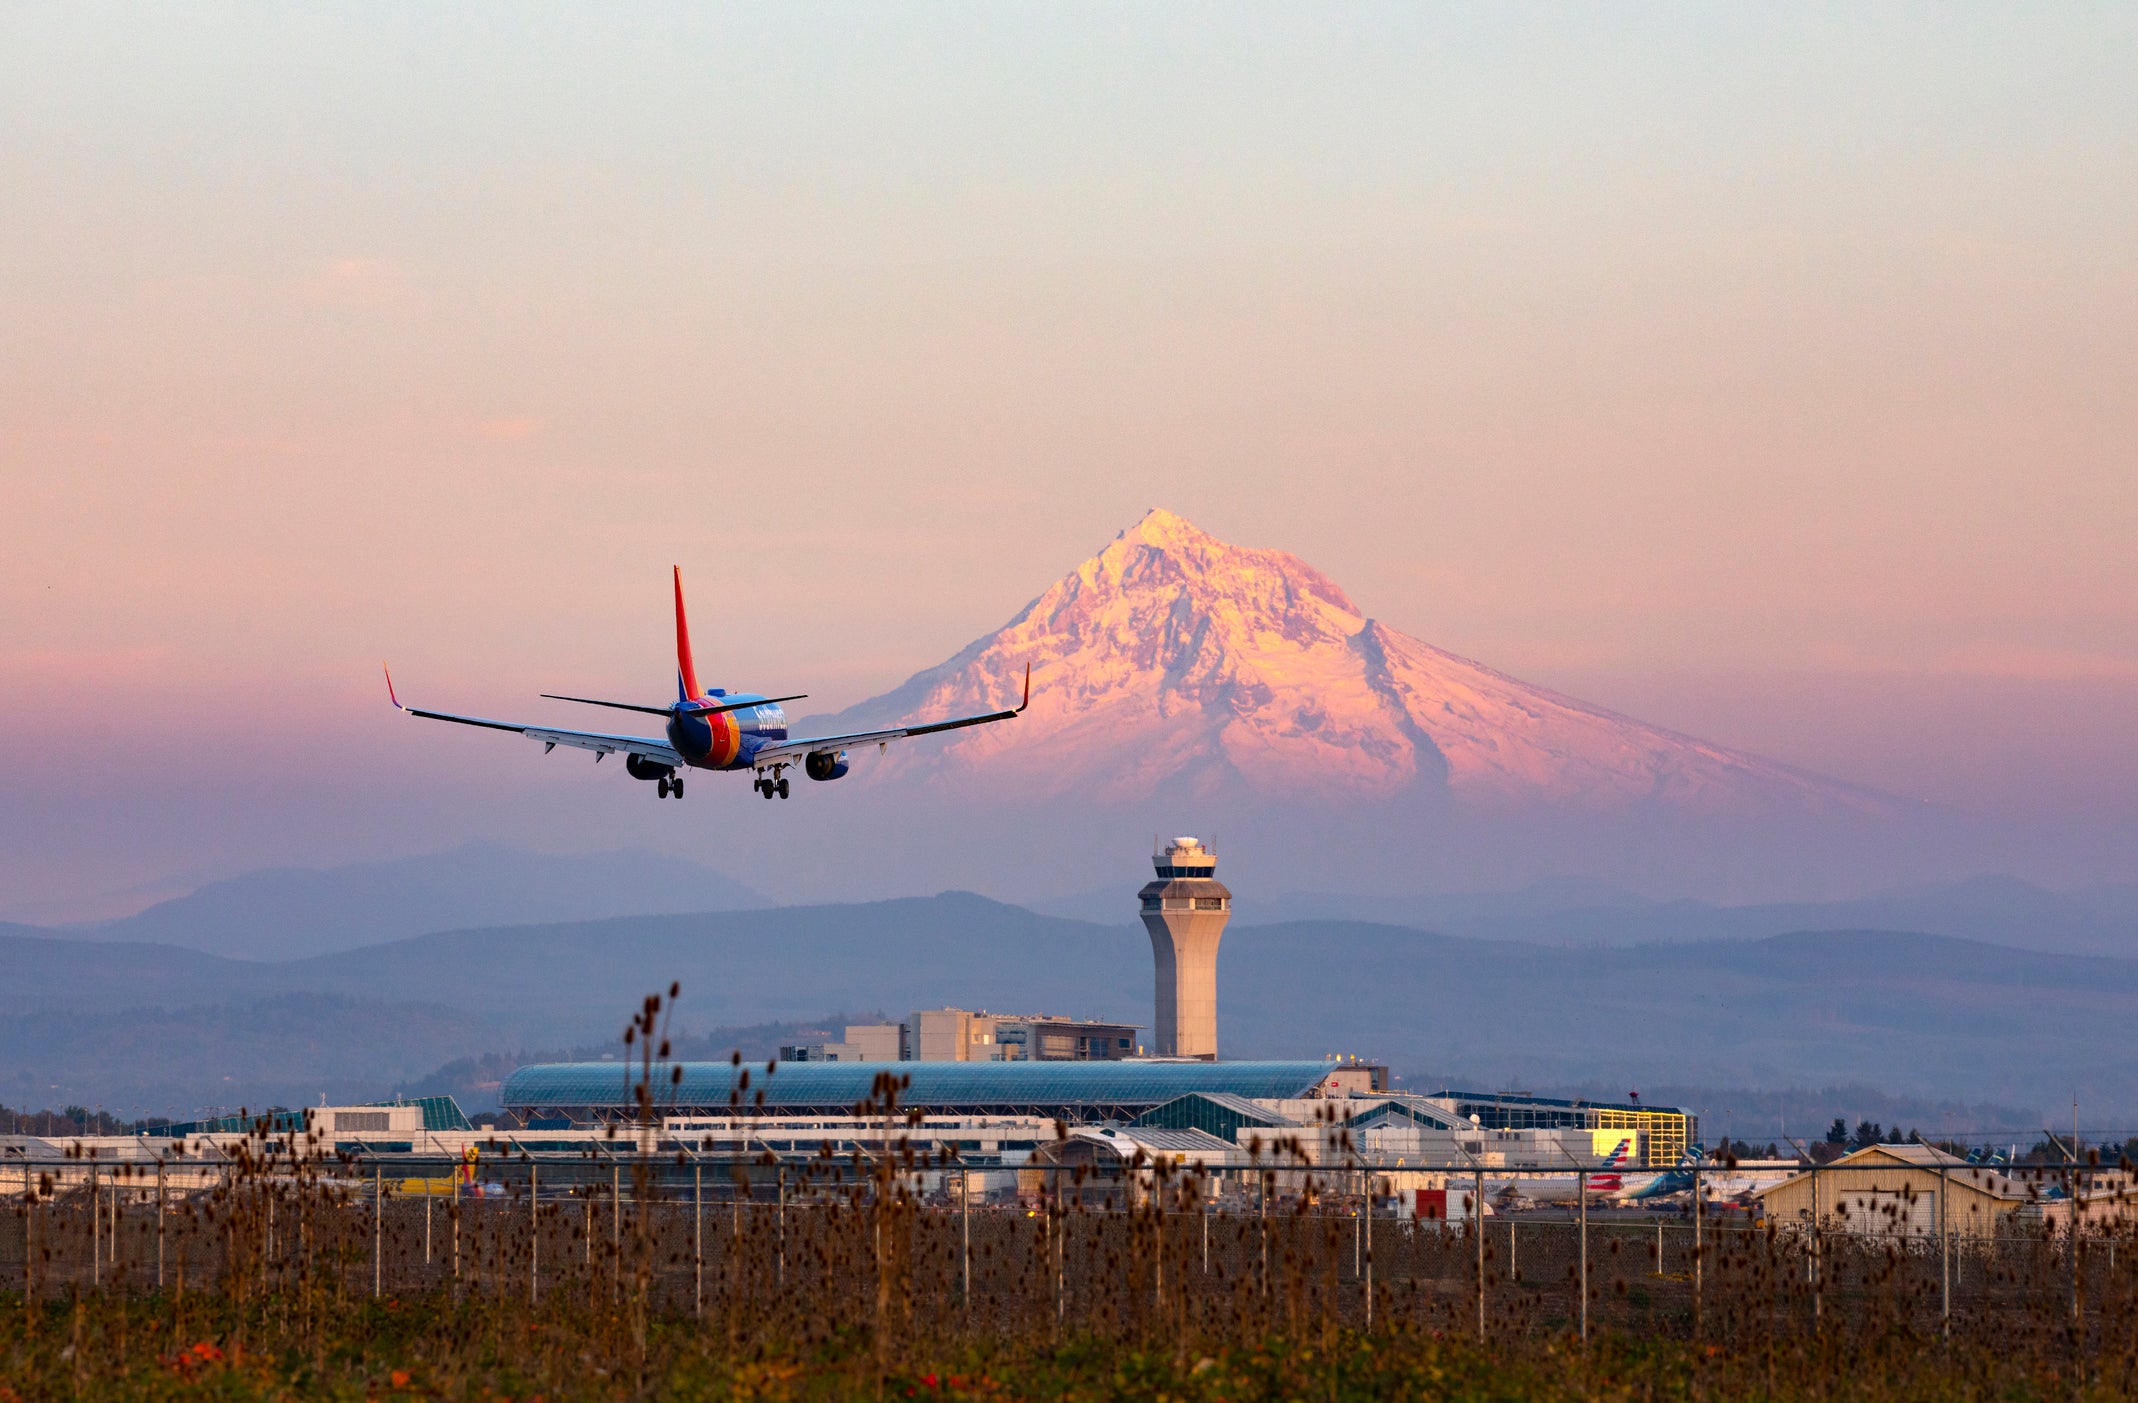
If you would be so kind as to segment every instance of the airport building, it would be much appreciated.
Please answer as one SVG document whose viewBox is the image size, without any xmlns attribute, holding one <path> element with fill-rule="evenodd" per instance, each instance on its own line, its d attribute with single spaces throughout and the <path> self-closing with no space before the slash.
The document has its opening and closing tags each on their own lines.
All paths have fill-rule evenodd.
<svg viewBox="0 0 2138 1403">
<path fill-rule="evenodd" d="M 1426 1099 L 1461 1120 L 1471 1121 L 1487 1130 L 1555 1129 L 1632 1132 L 1640 1167 L 1661 1169 L 1675 1166 L 1697 1139 L 1697 1117 L 1683 1108 L 1644 1105 L 1634 1101 L 1616 1102 L 1541 1097 L 1510 1093 L 1444 1090 L 1429 1094 Z"/>
<path fill-rule="evenodd" d="M 1316 1061 L 1211 1063 L 1191 1061 L 1100 1060 L 1096 1061 L 915 1061 L 892 1065 L 807 1062 L 739 1067 L 727 1062 L 674 1064 L 681 1076 L 664 1071 L 649 1089 L 656 1114 L 662 1117 L 784 1116 L 854 1116 L 856 1107 L 875 1099 L 880 1077 L 889 1072 L 900 1080 L 897 1107 L 930 1115 L 1028 1115 L 1078 1125 L 1126 1121 L 1182 1095 L 1203 1091 L 1247 1098 L 1297 1100 L 1315 1097 L 1340 1064 Z M 524 1120 L 589 1125 L 629 1122 L 637 1115 L 637 1068 L 618 1063 L 535 1064 L 515 1070 L 500 1092 L 504 1108 Z"/>
<path fill-rule="evenodd" d="M 1797 1225 L 1881 1237 L 1932 1237 L 1941 1231 L 1960 1238 L 1995 1236 L 2039 1202 L 2043 1184 L 2027 1185 L 2007 1169 L 1969 1164 L 1965 1159 L 1923 1144 L 1882 1144 L 1865 1147 L 1821 1167 L 1821 1173 L 1798 1173 L 1756 1192 L 1764 1217 L 1777 1226 Z"/>
<path fill-rule="evenodd" d="M 924 1062 L 1083 1061 L 1130 1059 L 1137 1054 L 1136 1025 L 1044 1015 L 1007 1015 L 953 1008 L 915 1011 L 905 1023 L 846 1025 L 843 1041 L 781 1046 L 777 1057 L 781 1063 L 919 1061 Z"/>
<path fill-rule="evenodd" d="M 845 1025 L 843 1041 L 800 1045 L 783 1045 L 778 1049 L 777 1060 L 782 1063 L 821 1062 L 891 1062 L 904 1058 L 904 1027 L 898 1024 L 869 1024 L 865 1025 Z"/>
<path fill-rule="evenodd" d="M 907 1024 L 909 1059 L 917 1061 L 1099 1061 L 1127 1059 L 1137 1054 L 1136 1026 L 1047 1015 L 1000 1015 L 956 1009 L 916 1011 Z"/>
</svg>

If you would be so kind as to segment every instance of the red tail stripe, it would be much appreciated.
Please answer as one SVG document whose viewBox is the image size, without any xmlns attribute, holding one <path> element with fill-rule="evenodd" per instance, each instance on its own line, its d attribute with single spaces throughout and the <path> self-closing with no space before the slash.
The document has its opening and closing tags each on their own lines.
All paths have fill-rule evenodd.
<svg viewBox="0 0 2138 1403">
<path fill-rule="evenodd" d="M 695 700 L 702 695 L 696 674 L 689 636 L 683 593 L 680 578 L 680 566 L 674 568 L 674 583 L 677 651 L 679 672 L 688 698 Z"/>
</svg>

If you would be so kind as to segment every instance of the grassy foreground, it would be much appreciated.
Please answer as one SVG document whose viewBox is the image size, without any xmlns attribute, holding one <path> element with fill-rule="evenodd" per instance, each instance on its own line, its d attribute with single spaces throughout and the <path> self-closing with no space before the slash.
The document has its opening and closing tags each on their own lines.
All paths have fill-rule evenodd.
<svg viewBox="0 0 2138 1403">
<path fill-rule="evenodd" d="M 1488 1343 L 1421 1332 L 1369 1335 L 1334 1329 L 1317 1338 L 1205 1347 L 1078 1338 L 1062 1343 L 873 1340 L 864 1330 L 803 1343 L 733 1340 L 721 1331 L 574 1307 L 545 1310 L 443 1297 L 309 1309 L 301 1299 L 268 1297 L 240 1305 L 221 1295 L 141 1297 L 88 1296 L 27 1307 L 20 1297 L 0 1297 L 0 1403 L 69 1399 L 305 1399 L 606 1400 L 629 1399 L 1136 1399 L 1223 1403 L 1260 1399 L 1653 1400 L 1865 1399 L 1888 1403 L 1960 1399 L 2127 1399 L 2138 1381 L 2132 1359 L 2091 1359 L 2082 1372 L 2052 1333 L 1990 1345 L 1897 1335 L 1844 1341 L 1783 1338 L 1752 1348 L 1606 1335 L 1585 1348 L 1565 1336 Z"/>
</svg>

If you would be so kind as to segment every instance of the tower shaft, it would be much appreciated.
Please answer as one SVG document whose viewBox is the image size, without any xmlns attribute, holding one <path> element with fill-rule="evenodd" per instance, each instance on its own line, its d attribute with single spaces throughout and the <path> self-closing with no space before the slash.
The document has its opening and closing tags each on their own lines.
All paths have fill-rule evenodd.
<svg viewBox="0 0 2138 1403">
<path fill-rule="evenodd" d="M 1220 941 L 1229 917 L 1230 891 L 1214 879 L 1215 857 L 1194 838 L 1176 838 L 1153 856 L 1158 878 L 1140 891 L 1141 913 L 1153 947 L 1155 980 L 1154 1051 L 1160 1055 L 1214 1060 L 1217 1055 L 1216 961 Z"/>
</svg>

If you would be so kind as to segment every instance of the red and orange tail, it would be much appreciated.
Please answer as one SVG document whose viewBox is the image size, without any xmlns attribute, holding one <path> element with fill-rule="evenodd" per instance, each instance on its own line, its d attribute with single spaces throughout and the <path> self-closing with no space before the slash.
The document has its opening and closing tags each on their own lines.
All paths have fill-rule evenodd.
<svg viewBox="0 0 2138 1403">
<path fill-rule="evenodd" d="M 683 594 L 680 578 L 680 566 L 675 566 L 674 573 L 675 614 L 677 655 L 679 682 L 685 700 L 694 700 L 702 695 L 695 668 L 690 642 Z"/>
</svg>

